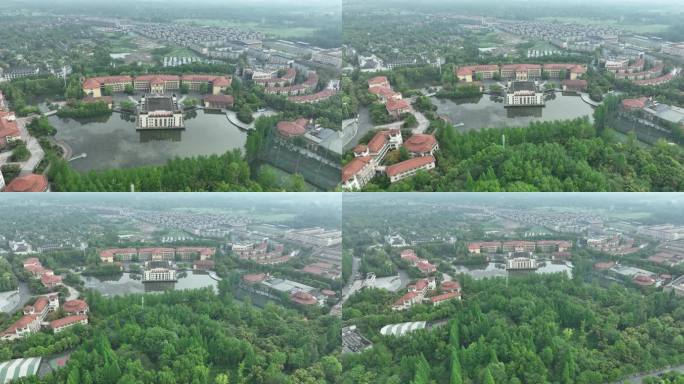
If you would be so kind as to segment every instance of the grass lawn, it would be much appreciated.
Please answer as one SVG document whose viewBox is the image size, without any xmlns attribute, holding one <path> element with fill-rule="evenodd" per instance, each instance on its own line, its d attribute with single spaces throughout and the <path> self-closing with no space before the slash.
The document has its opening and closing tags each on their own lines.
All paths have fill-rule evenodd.
<svg viewBox="0 0 684 384">
<path fill-rule="evenodd" d="M 475 35 L 476 40 L 477 38 L 478 47 L 482 48 L 486 48 L 490 47 L 499 46 L 503 43 L 499 36 L 496 32 L 490 32 L 485 34 L 479 34 Z"/>
<path fill-rule="evenodd" d="M 280 37 L 284 38 L 310 36 L 316 31 L 314 28 L 299 27 L 295 27 L 276 25 L 261 24 L 254 22 L 236 22 L 227 20 L 209 19 L 178 19 L 177 22 L 204 26 L 231 27 L 260 32 L 270 36 Z"/>
<path fill-rule="evenodd" d="M 133 41 L 134 37 L 116 34 L 109 34 L 105 37 L 107 38 L 107 42 L 111 47 L 111 53 L 117 54 L 118 53 L 126 53 L 134 51 L 138 49 L 138 45 Z"/>
</svg>

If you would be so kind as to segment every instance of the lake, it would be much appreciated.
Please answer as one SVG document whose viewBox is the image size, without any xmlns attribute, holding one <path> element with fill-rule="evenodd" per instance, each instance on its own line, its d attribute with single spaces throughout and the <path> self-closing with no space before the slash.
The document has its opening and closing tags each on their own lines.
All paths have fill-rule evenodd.
<svg viewBox="0 0 684 384">
<path fill-rule="evenodd" d="M 141 279 L 136 279 L 132 278 L 130 273 L 125 273 L 110 277 L 81 276 L 86 288 L 93 289 L 99 292 L 104 296 L 112 296 L 150 292 L 159 292 L 169 290 L 178 290 L 199 289 L 209 287 L 213 287 L 214 291 L 218 294 L 218 282 L 205 273 L 188 271 L 186 277 L 179 277 L 178 282 L 155 282 L 143 283 Z"/>
<path fill-rule="evenodd" d="M 522 107 L 504 108 L 503 99 L 485 95 L 479 98 L 455 100 L 431 98 L 434 105 L 438 107 L 437 113 L 448 117 L 451 123 L 455 125 L 458 130 L 462 131 L 475 130 L 485 128 L 510 127 L 519 127 L 526 126 L 535 121 L 547 121 L 571 119 L 586 116 L 593 120 L 593 108 L 581 100 L 580 95 L 573 95 L 557 92 L 547 96 L 546 107 Z"/>
<path fill-rule="evenodd" d="M 509 271 L 506 270 L 504 264 L 490 262 L 489 264 L 478 266 L 456 266 L 454 272 L 466 274 L 476 279 L 496 277 L 504 277 L 509 276 Z M 568 277 L 572 277 L 572 265 L 569 261 L 561 264 L 554 264 L 549 261 L 546 261 L 544 266 L 539 268 L 533 272 L 531 271 L 514 271 L 510 272 L 510 276 L 532 273 L 542 274 L 555 273 L 567 273 Z"/>
<path fill-rule="evenodd" d="M 230 123 L 224 114 L 207 112 L 202 109 L 186 113 L 185 129 L 175 130 L 136 131 L 135 120 L 137 116 L 114 113 L 109 117 L 98 119 L 62 119 L 56 116 L 50 116 L 50 122 L 58 130 L 55 139 L 59 142 L 63 142 L 70 147 L 73 157 L 84 152 L 88 157 L 70 162 L 71 167 L 79 171 L 84 171 L 163 164 L 175 157 L 188 157 L 202 155 L 221 154 L 236 148 L 242 149 L 246 141 L 247 133 Z"/>
</svg>

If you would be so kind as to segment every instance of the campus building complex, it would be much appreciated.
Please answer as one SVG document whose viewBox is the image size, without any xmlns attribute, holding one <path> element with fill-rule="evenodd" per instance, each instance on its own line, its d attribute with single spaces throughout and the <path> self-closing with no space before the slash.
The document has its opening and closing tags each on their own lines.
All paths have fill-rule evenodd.
<svg viewBox="0 0 684 384">
<path fill-rule="evenodd" d="M 463 66 L 456 69 L 456 77 L 461 81 L 469 83 L 478 80 L 490 80 L 494 79 L 523 81 L 540 80 L 544 78 L 565 80 L 564 79 L 576 80 L 587 71 L 586 66 L 577 64 L 509 64 L 507 65 L 485 65 Z"/>
<path fill-rule="evenodd" d="M 538 241 L 510 241 L 502 242 L 498 241 L 480 242 L 473 242 L 468 244 L 468 252 L 472 254 L 483 254 L 509 252 L 538 252 L 542 253 L 557 252 L 565 252 L 571 248 L 573 244 L 569 241 L 561 240 L 540 240 Z"/>
<path fill-rule="evenodd" d="M 232 79 L 228 76 L 202 75 L 145 75 L 136 77 L 126 76 L 118 76 L 96 77 L 86 79 L 82 85 L 83 92 L 88 96 L 95 97 L 100 97 L 104 95 L 105 89 L 109 89 L 113 92 L 124 92 L 129 85 L 133 89 L 140 92 L 162 93 L 179 91 L 182 85 L 187 86 L 190 91 L 199 92 L 205 87 L 207 92 L 212 94 L 217 95 L 228 89 L 232 83 Z"/>
<path fill-rule="evenodd" d="M 359 144 L 353 150 L 354 158 L 342 168 L 342 187 L 346 190 L 353 190 L 362 189 L 377 173 L 386 173 L 392 183 L 414 175 L 421 170 L 429 170 L 435 167 L 434 153 L 440 148 L 433 134 L 414 134 L 404 142 L 400 129 L 381 130 L 366 144 Z M 410 104 L 391 88 L 389 81 L 385 76 L 377 76 L 368 80 L 368 91 L 378 96 L 379 102 L 384 103 L 388 112 L 397 118 L 402 114 L 412 111 Z M 404 147 L 412 158 L 389 166 L 383 166 L 382 162 L 390 151 L 397 150 Z"/>
<path fill-rule="evenodd" d="M 232 252 L 240 259 L 253 261 L 259 264 L 278 264 L 286 262 L 290 259 L 289 255 L 284 255 L 284 245 L 272 243 L 266 238 L 259 242 L 234 243 L 231 247 Z"/>
<path fill-rule="evenodd" d="M 167 248 L 158 248 L 111 248 L 100 251 L 100 258 L 103 263 L 123 262 L 134 261 L 164 261 L 181 260 L 185 261 L 198 260 L 207 260 L 212 259 L 215 253 L 215 248 L 205 247 L 189 247 Z"/>
</svg>

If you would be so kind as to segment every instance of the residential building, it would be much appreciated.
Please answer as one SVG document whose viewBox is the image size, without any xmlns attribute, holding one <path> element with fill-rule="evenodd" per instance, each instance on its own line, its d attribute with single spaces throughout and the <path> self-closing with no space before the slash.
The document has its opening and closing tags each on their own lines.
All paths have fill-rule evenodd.
<svg viewBox="0 0 684 384">
<path fill-rule="evenodd" d="M 363 156 L 354 158 L 342 168 L 342 187 L 346 190 L 361 190 L 375 175 L 375 169 L 372 156 Z M 367 145 L 356 146 L 360 151 L 367 152 Z"/>
<path fill-rule="evenodd" d="M 122 92 L 129 86 L 138 91 L 143 92 L 149 92 L 153 94 L 161 94 L 166 92 L 179 90 L 182 84 L 187 86 L 190 91 L 199 92 L 203 86 L 207 86 L 207 92 L 217 96 L 229 88 L 232 82 L 231 77 L 210 75 L 186 75 L 180 76 L 171 75 L 152 74 L 148 75 L 144 75 L 134 78 L 130 76 L 117 76 L 95 77 L 86 79 L 81 86 L 86 95 L 94 97 L 102 97 L 105 89 L 110 88 L 112 92 Z"/>
<path fill-rule="evenodd" d="M 153 247 L 149 248 L 138 248 L 138 257 L 140 261 L 171 261 L 175 259 L 175 248 L 168 248 Z"/>
<path fill-rule="evenodd" d="M 17 124 L 16 119 L 14 112 L 8 112 L 0 110 L 0 146 L 21 139 L 21 133 L 19 129 Z"/>
<path fill-rule="evenodd" d="M 281 121 L 276 124 L 276 129 L 280 137 L 286 139 L 303 136 L 306 133 L 309 120 L 304 118 L 300 118 L 293 121 Z"/>
<path fill-rule="evenodd" d="M 385 105 L 388 113 L 396 119 L 399 119 L 400 116 L 411 111 L 411 105 L 407 100 L 403 99 L 395 100 L 390 98 Z"/>
<path fill-rule="evenodd" d="M 87 315 L 89 308 L 87 303 L 83 300 L 75 299 L 77 300 L 72 300 L 66 301 L 63 305 L 63 309 L 67 314 L 72 315 Z"/>
<path fill-rule="evenodd" d="M 406 148 L 409 153 L 412 157 L 433 156 L 435 152 L 439 149 L 439 145 L 434 135 L 428 134 L 415 134 L 410 137 L 403 143 L 403 147 Z"/>
<path fill-rule="evenodd" d="M 205 108 L 212 109 L 228 109 L 233 107 L 234 103 L 234 97 L 231 95 L 216 94 L 218 95 L 209 95 L 204 98 L 204 102 Z"/>
<path fill-rule="evenodd" d="M 206 271 L 213 270 L 215 267 L 215 262 L 212 260 L 194 260 L 193 263 L 193 270 L 200 271 Z"/>
<path fill-rule="evenodd" d="M 562 90 L 568 92 L 586 92 L 588 88 L 588 82 L 585 80 L 563 80 L 562 83 Z"/>
<path fill-rule="evenodd" d="M 68 328 L 79 324 L 84 325 L 88 324 L 88 317 L 84 315 L 74 315 L 68 316 L 63 318 L 52 321 L 49 326 L 55 334 L 63 331 Z"/>
<path fill-rule="evenodd" d="M 387 167 L 386 172 L 392 183 L 396 182 L 408 177 L 411 177 L 421 170 L 426 170 L 434 169 L 435 165 L 435 158 L 432 156 L 424 156 L 420 157 L 416 157 Z"/>
</svg>

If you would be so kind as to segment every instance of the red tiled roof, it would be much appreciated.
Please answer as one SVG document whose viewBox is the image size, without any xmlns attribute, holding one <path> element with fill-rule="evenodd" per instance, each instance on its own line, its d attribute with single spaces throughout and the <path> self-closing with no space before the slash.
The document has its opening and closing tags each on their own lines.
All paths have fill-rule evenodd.
<svg viewBox="0 0 684 384">
<path fill-rule="evenodd" d="M 175 248 L 161 247 L 148 247 L 146 248 L 141 248 L 139 249 L 139 253 L 160 253 L 171 252 L 175 252 Z"/>
<path fill-rule="evenodd" d="M 429 134 L 414 134 L 404 142 L 403 146 L 410 152 L 417 153 L 426 153 L 431 151 L 437 144 L 437 142 L 434 136 Z"/>
<path fill-rule="evenodd" d="M 299 304 L 306 305 L 313 305 L 317 303 L 317 301 L 315 297 L 308 293 L 302 291 L 298 291 L 290 295 L 290 299 L 295 302 Z"/>
<path fill-rule="evenodd" d="M 368 149 L 367 145 L 363 144 L 358 144 L 353 150 L 354 153 L 363 153 Z"/>
<path fill-rule="evenodd" d="M 376 95 L 381 95 L 386 98 L 391 98 L 398 94 L 390 88 L 386 87 L 375 87 L 369 89 L 369 92 Z"/>
<path fill-rule="evenodd" d="M 562 84 L 567 87 L 581 89 L 586 89 L 589 83 L 585 80 L 581 80 L 577 79 L 575 80 L 563 80 Z"/>
<path fill-rule="evenodd" d="M 16 333 L 16 329 L 24 328 L 34 321 L 36 320 L 36 315 L 25 315 L 18 320 L 9 327 L 2 333 L 6 335 Z"/>
<path fill-rule="evenodd" d="M 387 175 L 391 177 L 413 169 L 416 169 L 431 163 L 434 163 L 435 159 L 433 156 L 423 156 L 411 159 L 389 166 L 386 169 Z"/>
<path fill-rule="evenodd" d="M 53 329 L 60 328 L 64 326 L 77 323 L 87 319 L 87 316 L 83 315 L 72 315 L 74 316 L 69 316 L 59 319 L 50 322 L 50 328 Z"/>
<path fill-rule="evenodd" d="M 413 286 L 413 289 L 414 287 L 416 291 L 421 291 L 425 289 L 429 284 L 429 283 L 427 279 L 421 279 L 417 281 L 416 282 Z"/>
<path fill-rule="evenodd" d="M 386 76 L 379 76 L 371 78 L 368 81 L 368 86 L 375 85 L 389 84 L 389 82 Z"/>
<path fill-rule="evenodd" d="M 394 304 L 395 306 L 400 305 L 404 305 L 405 303 L 410 301 L 414 299 L 418 294 L 415 292 L 408 292 L 396 301 L 395 302 Z"/>
<path fill-rule="evenodd" d="M 16 121 L 10 121 L 0 116 L 0 138 L 11 137 L 20 137 L 20 131 L 17 125 Z"/>
<path fill-rule="evenodd" d="M 231 79 L 224 76 L 222 76 L 215 78 L 212 82 L 213 87 L 214 86 L 221 87 L 228 87 L 231 85 L 232 81 Z"/>
<path fill-rule="evenodd" d="M 409 108 L 410 106 L 409 102 L 408 101 L 404 99 L 399 99 L 401 100 L 389 100 L 386 105 L 386 109 L 390 112 Z"/>
<path fill-rule="evenodd" d="M 63 308 L 65 312 L 70 313 L 75 313 L 82 312 L 88 309 L 88 305 L 85 301 L 76 299 L 77 300 L 71 300 L 67 301 L 63 304 Z"/>
<path fill-rule="evenodd" d="M 48 183 L 47 179 L 44 175 L 36 174 L 28 174 L 30 175 L 20 176 L 12 180 L 6 187 L 4 192 L 43 192 L 47 191 L 48 187 Z"/>
<path fill-rule="evenodd" d="M 41 265 L 40 260 L 36 257 L 32 257 L 25 259 L 23 262 L 24 267 L 28 266 L 29 265 Z"/>
<path fill-rule="evenodd" d="M 346 182 L 362 170 L 365 166 L 371 162 L 372 158 L 371 156 L 364 156 L 362 157 L 356 157 L 349 162 L 342 170 L 342 183 Z"/>
<path fill-rule="evenodd" d="M 83 89 L 87 89 L 91 90 L 94 89 L 98 89 L 101 87 L 101 83 L 97 80 L 94 78 L 90 78 L 85 80 L 82 86 Z"/>
<path fill-rule="evenodd" d="M 260 274 L 247 274 L 242 276 L 242 280 L 248 283 L 258 283 L 263 281 L 267 279 L 267 275 L 263 273 L 258 273 Z"/>
<path fill-rule="evenodd" d="M 649 276 L 639 274 L 641 275 L 638 275 L 633 278 L 633 282 L 639 285 L 643 286 L 647 286 L 654 285 L 655 283 L 655 279 Z"/>
<path fill-rule="evenodd" d="M 539 64 L 506 64 L 501 67 L 502 70 L 529 71 L 527 70 L 531 69 L 541 69 L 542 66 Z"/>
<path fill-rule="evenodd" d="M 376 133 L 372 139 L 371 139 L 367 145 L 367 146 L 371 152 L 375 153 L 379 152 L 386 143 L 387 141 L 387 131 L 381 131 L 377 133 Z"/>
<path fill-rule="evenodd" d="M 460 283 L 457 281 L 446 281 L 441 284 L 441 289 L 445 291 L 453 290 L 457 290 L 461 288 Z"/>
<path fill-rule="evenodd" d="M 231 95 L 216 94 L 218 95 L 209 95 L 204 98 L 204 100 L 208 102 L 219 103 L 233 104 L 234 102 L 234 97 Z"/>
<path fill-rule="evenodd" d="M 462 296 L 459 292 L 450 292 L 444 294 L 438 295 L 431 298 L 430 299 L 432 303 L 440 302 Z"/>
<path fill-rule="evenodd" d="M 151 81 L 149 82 L 156 81 L 180 81 L 181 77 L 177 75 L 172 75 L 154 74 L 150 74 L 148 75 L 144 75 L 138 76 L 133 80 L 136 81 Z"/>
<path fill-rule="evenodd" d="M 593 265 L 594 269 L 599 270 L 606 270 L 611 268 L 615 266 L 617 264 L 613 261 L 610 261 L 606 262 L 598 262 Z"/>
<path fill-rule="evenodd" d="M 622 100 L 622 105 L 624 108 L 633 109 L 640 109 L 644 108 L 648 99 L 649 98 L 643 97 L 639 97 L 641 98 L 633 99 L 626 99 Z"/>
<path fill-rule="evenodd" d="M 283 136 L 288 137 L 301 136 L 306 133 L 306 125 L 308 121 L 305 119 L 301 118 L 294 121 L 281 121 L 277 123 L 277 129 L 279 133 Z"/>
<path fill-rule="evenodd" d="M 33 305 L 35 312 L 38 313 L 42 312 L 48 304 L 48 298 L 44 296 L 42 296 L 37 299 Z"/>
<path fill-rule="evenodd" d="M 436 271 L 436 267 L 427 261 L 421 261 L 416 264 L 416 267 L 423 272 L 431 272 Z"/>
<path fill-rule="evenodd" d="M 62 277 L 58 275 L 54 275 L 44 274 L 41 277 L 41 281 L 44 285 L 57 284 L 62 282 Z"/>
</svg>

